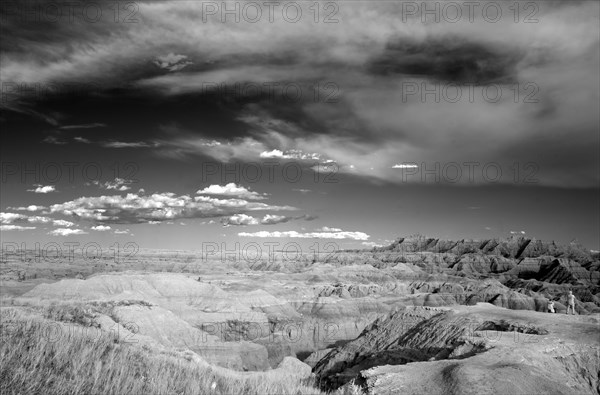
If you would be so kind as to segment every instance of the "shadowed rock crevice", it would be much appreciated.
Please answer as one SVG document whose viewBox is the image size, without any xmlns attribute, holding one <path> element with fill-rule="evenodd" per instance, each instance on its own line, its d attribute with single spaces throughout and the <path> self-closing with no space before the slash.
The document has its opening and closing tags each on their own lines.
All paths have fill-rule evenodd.
<svg viewBox="0 0 600 395">
<path fill-rule="evenodd" d="M 487 321 L 482 324 L 475 329 L 475 331 L 483 331 L 487 330 L 509 332 L 516 332 L 520 333 L 540 335 L 544 335 L 548 334 L 548 330 L 530 325 L 519 323 L 513 323 L 502 320 L 498 321 Z"/>
</svg>

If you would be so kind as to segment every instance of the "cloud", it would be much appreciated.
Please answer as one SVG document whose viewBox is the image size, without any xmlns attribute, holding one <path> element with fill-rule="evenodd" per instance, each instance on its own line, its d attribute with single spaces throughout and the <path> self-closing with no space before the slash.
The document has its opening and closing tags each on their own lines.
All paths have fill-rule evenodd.
<svg viewBox="0 0 600 395">
<path fill-rule="evenodd" d="M 299 192 L 303 194 L 306 194 L 313 191 L 309 189 L 291 189 L 294 191 Z"/>
<path fill-rule="evenodd" d="M 28 216 L 16 213 L 2 212 L 0 212 L 0 223 L 5 224 L 9 224 L 15 221 L 19 220 L 23 220 L 28 218 Z"/>
<path fill-rule="evenodd" d="M 130 234 L 130 230 L 128 229 L 123 230 L 117 229 L 115 229 L 114 234 Z"/>
<path fill-rule="evenodd" d="M 70 125 L 64 125 L 59 127 L 59 129 L 65 130 L 80 129 L 88 129 L 93 128 L 106 127 L 106 124 L 100 123 L 92 123 L 88 124 Z"/>
<path fill-rule="evenodd" d="M 459 23 L 430 23 L 422 23 L 419 15 L 408 23 L 400 23 L 402 10 L 392 2 L 342 2 L 339 6 L 344 23 L 316 24 L 309 17 L 292 24 L 285 21 L 253 23 L 213 20 L 202 24 L 202 7 L 196 2 L 144 2 L 139 23 L 88 23 L 85 30 L 63 21 L 52 25 L 52 29 L 27 29 L 15 23 L 3 52 L 3 80 L 29 83 L 103 80 L 107 102 L 116 98 L 107 92 L 119 86 L 119 97 L 126 89 L 158 100 L 184 97 L 201 111 L 206 102 L 206 81 L 230 87 L 237 83 L 296 82 L 306 94 L 300 100 L 290 103 L 256 97 L 246 103 L 233 93 L 225 97 L 226 111 L 238 131 L 212 148 L 207 144 L 216 134 L 211 125 L 184 136 L 165 136 L 158 148 L 150 141 L 112 142 L 105 146 L 116 148 L 155 148 L 165 155 L 180 158 L 201 154 L 223 161 L 290 156 L 290 150 L 327 155 L 339 165 L 339 172 L 348 172 L 361 177 L 402 183 L 402 173 L 389 168 L 398 159 L 431 163 L 493 162 L 501 164 L 506 175 L 515 162 L 535 161 L 539 165 L 538 184 L 562 187 L 595 187 L 599 184 L 598 127 L 598 2 L 539 2 L 538 23 L 513 23 L 511 2 L 497 2 L 504 16 L 497 24 L 484 20 L 480 6 L 471 22 L 464 7 Z M 407 85 L 435 89 L 451 83 L 462 87 L 462 99 L 453 103 L 417 93 L 407 97 Z M 314 94 L 326 91 L 307 88 L 325 80 L 334 83 L 340 94 L 336 105 L 314 100 Z M 482 101 L 482 84 L 495 83 L 504 91 L 498 103 Z M 523 103 L 528 82 L 538 87 L 537 103 Z M 469 101 L 469 86 L 472 82 L 474 102 Z M 512 176 L 501 181 L 512 184 Z M 515 104 L 514 93 L 521 95 Z M 487 182 L 479 176 L 476 183 Z M 171 119 L 178 114 L 164 114 Z"/>
<path fill-rule="evenodd" d="M 513 235 L 525 235 L 526 233 L 526 232 L 522 230 L 520 231 L 510 231 L 510 234 Z"/>
<path fill-rule="evenodd" d="M 11 209 L 19 211 L 38 211 L 48 208 L 45 206 L 30 205 L 26 207 L 21 206 L 19 207 L 9 207 L 9 209 Z"/>
<path fill-rule="evenodd" d="M 458 83 L 470 83 L 481 84 L 504 81 L 515 82 L 517 65 L 526 56 L 516 47 L 508 47 L 494 46 L 480 41 L 465 41 L 455 35 L 439 36 L 434 36 L 425 40 L 417 39 L 413 40 L 404 38 L 389 41 L 383 53 L 373 58 L 367 68 L 370 73 L 387 76 L 396 75 L 407 75 L 425 77 L 433 80 Z"/>
<path fill-rule="evenodd" d="M 52 223 L 53 226 L 58 226 L 69 227 L 74 226 L 74 223 L 69 221 L 42 216 L 30 216 L 16 213 L 0 212 L 0 223 L 5 224 L 11 224 L 14 222 L 18 222 L 25 223 L 23 222 L 34 223 L 47 224 Z M 22 230 L 28 229 L 25 226 Z M 35 211 L 34 209 L 29 211 Z"/>
<path fill-rule="evenodd" d="M 369 247 L 381 247 L 384 245 L 374 242 L 362 242 L 361 244 L 366 246 Z"/>
<path fill-rule="evenodd" d="M 289 221 L 295 219 L 294 217 L 283 216 L 279 215 L 276 215 L 266 214 L 261 221 L 261 224 L 266 225 L 271 225 L 288 222 Z"/>
<path fill-rule="evenodd" d="M 251 216 L 244 214 L 237 214 L 230 217 L 224 218 L 221 221 L 224 226 L 237 226 L 258 225 L 259 221 L 255 218 Z"/>
<path fill-rule="evenodd" d="M 306 215 L 298 216 L 286 216 L 280 215 L 266 214 L 260 221 L 256 218 L 244 214 L 240 214 L 227 218 L 223 218 L 221 221 L 224 226 L 239 225 L 273 225 L 282 223 L 286 223 L 293 220 L 304 219 L 308 221 L 315 219 L 314 217 Z"/>
<path fill-rule="evenodd" d="M 74 137 L 73 140 L 80 143 L 90 144 L 92 142 L 86 138 L 77 136 L 79 137 Z"/>
<path fill-rule="evenodd" d="M 161 146 L 158 142 L 153 142 L 135 141 L 131 142 L 113 141 L 105 142 L 101 143 L 101 145 L 106 148 L 153 148 Z"/>
<path fill-rule="evenodd" d="M 3 231 L 19 231 L 32 230 L 36 229 L 36 227 L 32 227 L 15 225 L 8 224 L 8 225 L 3 224 L 1 225 L 0 226 L 0 230 Z"/>
<path fill-rule="evenodd" d="M 46 136 L 42 141 L 42 142 L 50 144 L 60 145 L 64 145 L 68 143 L 67 142 L 63 140 L 61 140 L 54 136 Z"/>
<path fill-rule="evenodd" d="M 111 227 L 110 226 L 102 225 L 96 225 L 98 226 L 93 226 L 92 225 L 91 230 L 98 231 L 107 231 L 111 229 Z"/>
<path fill-rule="evenodd" d="M 52 218 L 41 216 L 29 216 L 27 219 L 28 222 L 35 223 L 49 223 L 53 221 Z"/>
<path fill-rule="evenodd" d="M 47 194 L 45 193 L 55 192 L 56 190 L 55 186 L 44 186 L 37 184 L 35 184 L 36 188 L 34 189 L 28 189 L 27 191 L 36 193 L 40 193 Z"/>
<path fill-rule="evenodd" d="M 294 207 L 270 205 L 265 203 L 255 202 L 237 198 L 221 199 L 208 196 L 197 196 L 192 198 L 188 195 L 177 195 L 170 192 L 147 195 L 140 195 L 133 193 L 129 193 L 125 196 L 116 195 L 112 196 L 84 197 L 50 206 L 50 212 L 99 222 L 112 223 L 143 223 L 151 221 L 165 221 L 186 218 L 206 218 L 228 216 L 255 211 L 277 211 L 298 210 Z"/>
<path fill-rule="evenodd" d="M 88 233 L 80 229 L 59 228 L 48 232 L 49 235 L 57 236 L 61 236 L 78 235 L 86 234 Z"/>
<path fill-rule="evenodd" d="M 233 196 L 243 199 L 258 200 L 266 198 L 267 194 L 260 194 L 256 192 L 248 190 L 248 189 L 242 186 L 238 186 L 234 183 L 229 183 L 224 186 L 214 184 L 210 186 L 196 192 L 196 194 L 212 195 Z"/>
<path fill-rule="evenodd" d="M 75 225 L 74 223 L 69 221 L 59 219 L 57 220 L 53 220 L 53 226 L 59 226 L 66 227 L 70 227 Z"/>
<path fill-rule="evenodd" d="M 284 232 L 276 231 L 273 232 L 263 231 L 251 233 L 245 232 L 238 233 L 238 236 L 243 237 L 275 238 L 308 238 L 331 239 L 343 239 L 362 240 L 366 240 L 370 237 L 368 234 L 361 232 L 349 232 L 345 231 L 335 232 L 316 232 L 300 233 L 296 231 L 282 231 Z"/>
<path fill-rule="evenodd" d="M 103 183 L 96 180 L 92 181 L 92 184 L 100 187 L 104 189 L 109 190 L 126 191 L 132 189 L 128 185 L 132 184 L 134 180 L 130 180 L 117 177 L 112 181 L 107 181 Z M 139 190 L 143 193 L 143 189 Z"/>
<path fill-rule="evenodd" d="M 338 228 L 336 228 L 324 226 L 316 231 L 323 232 L 341 232 L 342 230 Z"/>
<path fill-rule="evenodd" d="M 194 63 L 190 61 L 185 61 L 188 57 L 184 55 L 177 55 L 173 53 L 169 53 L 168 55 L 164 56 L 159 56 L 153 63 L 159 67 L 167 70 L 172 72 L 179 71 L 189 65 Z"/>
<path fill-rule="evenodd" d="M 412 168 L 416 168 L 420 167 L 418 165 L 413 163 L 409 164 L 403 163 L 405 164 L 396 164 L 392 166 L 392 169 L 399 169 Z"/>
<path fill-rule="evenodd" d="M 274 149 L 268 152 L 266 151 L 260 153 L 259 158 L 274 158 L 285 159 L 308 160 L 321 160 L 321 154 L 315 153 L 305 153 L 300 150 L 288 150 L 284 152 L 278 149 Z"/>
</svg>

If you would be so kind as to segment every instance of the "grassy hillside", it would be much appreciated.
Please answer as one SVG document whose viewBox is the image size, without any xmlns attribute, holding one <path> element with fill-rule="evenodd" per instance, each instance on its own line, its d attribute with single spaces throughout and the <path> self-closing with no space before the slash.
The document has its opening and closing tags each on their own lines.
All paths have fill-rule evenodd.
<svg viewBox="0 0 600 395">
<path fill-rule="evenodd" d="M 191 355 L 176 351 L 155 350 L 151 347 L 122 342 L 111 333 L 85 330 L 85 311 L 79 305 L 69 309 L 67 305 L 54 306 L 6 306 L 2 308 L 0 328 L 1 339 L 0 354 L 0 393 L 5 394 L 92 394 L 103 393 L 128 394 L 322 394 L 319 390 L 293 376 L 260 374 L 240 376 L 233 372 L 229 375 L 222 369 L 217 371 L 197 363 Z M 43 316 L 72 321 L 67 323 L 46 318 Z"/>
</svg>

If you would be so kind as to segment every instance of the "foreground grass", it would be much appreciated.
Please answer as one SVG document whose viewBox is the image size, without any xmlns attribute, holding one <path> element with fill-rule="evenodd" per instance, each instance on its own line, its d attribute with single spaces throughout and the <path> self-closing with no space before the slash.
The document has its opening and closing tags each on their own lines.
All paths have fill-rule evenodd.
<svg viewBox="0 0 600 395">
<path fill-rule="evenodd" d="M 73 330 L 72 324 L 67 325 L 22 308 L 4 306 L 0 311 L 0 391 L 3 395 L 12 394 L 200 394 L 323 394 L 318 389 L 294 376 L 257 374 L 240 376 L 233 372 L 229 374 L 200 365 L 190 356 L 180 352 L 159 350 L 146 346 L 122 343 L 108 332 L 101 332 L 100 336 L 88 337 L 85 331 Z M 44 316 L 54 318 L 61 315 L 53 308 Z"/>
</svg>

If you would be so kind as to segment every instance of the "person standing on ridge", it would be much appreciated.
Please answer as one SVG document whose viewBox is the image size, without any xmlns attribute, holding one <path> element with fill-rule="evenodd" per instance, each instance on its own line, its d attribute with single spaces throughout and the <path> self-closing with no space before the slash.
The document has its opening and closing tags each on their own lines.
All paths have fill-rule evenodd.
<svg viewBox="0 0 600 395">
<path fill-rule="evenodd" d="M 551 313 L 555 313 L 554 305 L 554 301 L 550 300 L 548 300 L 548 306 L 547 304 L 548 312 Z"/>
<path fill-rule="evenodd" d="M 566 314 L 569 314 L 569 310 L 572 309 L 573 315 L 577 314 L 575 312 L 575 297 L 572 292 L 573 291 L 569 291 L 569 293 L 567 297 L 568 305 L 567 309 Z"/>
</svg>

